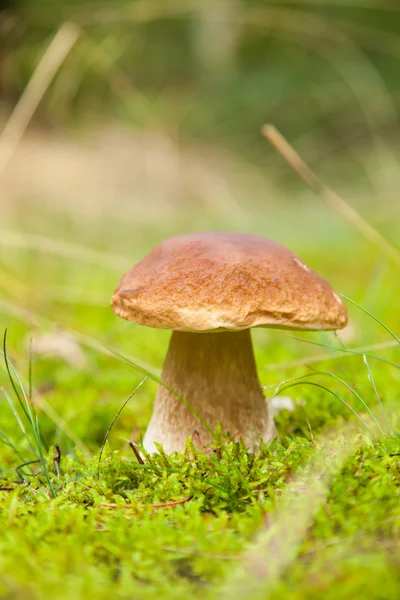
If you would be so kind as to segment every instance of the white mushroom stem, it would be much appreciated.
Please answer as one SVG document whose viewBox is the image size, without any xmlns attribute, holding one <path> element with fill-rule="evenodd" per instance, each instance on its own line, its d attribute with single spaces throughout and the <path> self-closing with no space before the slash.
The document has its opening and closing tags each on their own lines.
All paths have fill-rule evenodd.
<svg viewBox="0 0 400 600">
<path fill-rule="evenodd" d="M 220 422 L 224 432 L 229 432 L 235 440 L 242 439 L 249 448 L 254 449 L 261 439 L 268 440 L 272 438 L 273 422 L 269 415 L 266 401 L 263 395 L 257 375 L 251 339 L 249 329 L 235 332 L 197 333 L 173 331 L 162 374 L 162 381 L 193 406 L 212 429 Z M 153 414 L 144 438 L 144 446 L 149 453 L 156 451 L 154 441 L 159 442 L 167 453 L 183 449 L 188 436 L 194 434 L 193 440 L 197 446 L 210 446 L 211 434 L 190 409 L 164 386 L 160 385 L 157 394 Z"/>
</svg>

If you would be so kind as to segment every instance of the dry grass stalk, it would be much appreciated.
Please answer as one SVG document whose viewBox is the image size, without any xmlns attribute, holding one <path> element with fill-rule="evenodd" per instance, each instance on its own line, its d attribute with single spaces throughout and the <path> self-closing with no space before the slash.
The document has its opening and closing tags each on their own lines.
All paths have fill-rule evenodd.
<svg viewBox="0 0 400 600">
<path fill-rule="evenodd" d="M 338 194 L 322 182 L 308 166 L 296 151 L 282 135 L 273 125 L 267 124 L 262 129 L 262 134 L 281 155 L 290 166 L 311 189 L 315 193 L 331 208 L 347 221 L 369 241 L 373 243 L 377 246 L 394 262 L 400 265 L 400 251 L 395 247 L 385 238 L 361 215 L 352 207 Z"/>
<path fill-rule="evenodd" d="M 4 128 L 0 138 L 0 178 L 2 177 L 39 104 L 61 65 L 79 37 L 79 30 L 74 24 L 64 23 L 56 33 L 41 59 L 15 107 Z"/>
<path fill-rule="evenodd" d="M 163 503 L 143 504 L 125 504 L 121 505 L 114 503 L 101 503 L 102 507 L 110 508 L 133 509 L 141 508 L 145 508 L 149 507 L 153 509 L 167 508 L 172 507 L 183 504 L 187 502 L 193 498 L 193 494 L 192 494 L 180 500 L 172 501 Z"/>
</svg>

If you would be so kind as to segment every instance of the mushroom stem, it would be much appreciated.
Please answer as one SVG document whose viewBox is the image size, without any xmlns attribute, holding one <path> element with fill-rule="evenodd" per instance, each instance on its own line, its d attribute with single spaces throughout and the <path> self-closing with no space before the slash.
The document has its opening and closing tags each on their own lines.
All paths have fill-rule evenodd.
<svg viewBox="0 0 400 600">
<path fill-rule="evenodd" d="M 246 445 L 252 449 L 259 443 L 260 439 L 269 440 L 273 435 L 273 422 L 269 415 L 266 401 L 263 395 L 257 375 L 250 331 L 248 329 L 234 332 L 197 333 L 173 331 L 162 374 L 162 381 L 193 406 L 213 430 L 220 421 L 224 432 L 229 432 L 235 440 L 242 439 Z M 149 453 L 156 451 L 154 441 L 159 442 L 167 453 L 183 449 L 188 436 L 198 432 L 200 445 L 209 446 L 211 441 L 211 435 L 193 412 L 164 386 L 160 386 L 157 393 L 153 414 L 144 438 L 144 446 Z"/>
</svg>

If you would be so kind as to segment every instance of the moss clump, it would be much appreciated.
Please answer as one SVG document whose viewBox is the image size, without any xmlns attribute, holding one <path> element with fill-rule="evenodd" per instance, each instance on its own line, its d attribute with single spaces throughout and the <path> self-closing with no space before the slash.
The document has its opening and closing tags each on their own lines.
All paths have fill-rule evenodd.
<svg viewBox="0 0 400 600">
<path fill-rule="evenodd" d="M 255 540 L 259 529 L 267 524 L 269 516 L 279 505 L 281 493 L 293 478 L 307 472 L 309 462 L 316 456 L 323 456 L 327 466 L 343 440 L 314 445 L 305 439 L 287 440 L 285 445 L 276 441 L 253 456 L 241 445 L 216 436 L 213 452 L 206 454 L 195 450 L 190 441 L 182 454 L 146 456 L 143 465 L 113 453 L 106 455 L 98 470 L 98 460 L 63 458 L 60 478 L 51 475 L 57 498 L 51 499 L 42 475 L 29 478 L 30 487 L 9 483 L 13 490 L 0 492 L 0 581 L 3 596 L 33 598 L 50 597 L 60 599 L 71 597 L 121 598 L 144 597 L 174 598 L 187 597 L 216 598 L 221 585 L 242 565 L 242 556 Z M 267 592 L 274 598 L 316 598 L 322 593 L 329 598 L 357 597 L 371 576 L 373 581 L 363 592 L 365 598 L 395 598 L 400 592 L 399 561 L 400 497 L 400 438 L 388 437 L 375 444 L 363 437 L 332 482 L 326 500 L 313 517 L 313 522 L 296 553 L 296 559 L 286 567 L 282 576 Z"/>
</svg>

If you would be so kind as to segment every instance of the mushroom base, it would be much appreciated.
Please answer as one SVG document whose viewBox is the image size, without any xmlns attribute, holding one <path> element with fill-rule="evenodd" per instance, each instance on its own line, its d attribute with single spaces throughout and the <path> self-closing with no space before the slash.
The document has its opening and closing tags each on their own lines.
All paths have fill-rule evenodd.
<svg viewBox="0 0 400 600">
<path fill-rule="evenodd" d="M 274 435 L 273 419 L 269 416 L 267 404 L 261 389 L 257 374 L 251 339 L 249 329 L 235 332 L 197 333 L 174 331 L 172 335 L 162 374 L 162 381 L 188 402 L 203 418 L 212 429 L 220 422 L 224 432 L 229 432 L 234 440 L 242 439 L 247 447 L 253 450 L 262 439 L 269 441 Z M 209 446 L 212 438 L 208 430 L 183 402 L 162 385 L 157 392 L 153 414 L 144 438 L 144 448 L 150 452 L 156 452 L 154 442 L 159 442 L 167 453 L 182 450 L 189 435 L 193 435 L 193 442 L 200 448 Z"/>
</svg>

